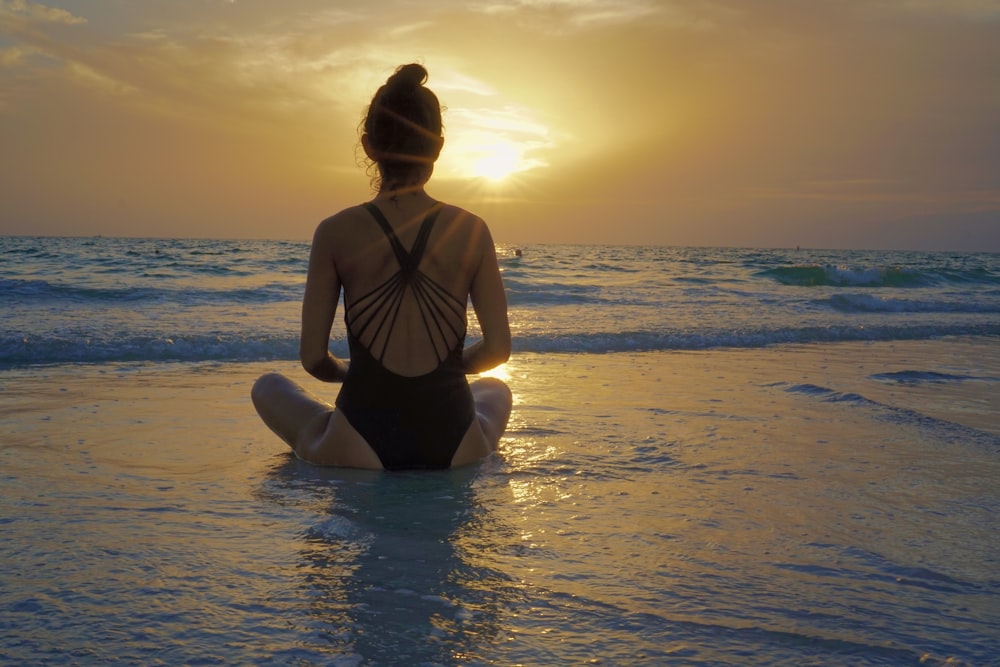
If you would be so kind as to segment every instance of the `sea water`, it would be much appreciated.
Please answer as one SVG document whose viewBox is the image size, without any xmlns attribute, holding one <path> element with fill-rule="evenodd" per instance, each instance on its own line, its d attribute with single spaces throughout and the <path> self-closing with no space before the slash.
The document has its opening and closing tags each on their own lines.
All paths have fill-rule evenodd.
<svg viewBox="0 0 1000 667">
<path fill-rule="evenodd" d="M 927 339 L 950 335 L 1000 336 L 1000 254 L 581 246 L 530 246 L 518 258 L 512 247 L 499 248 L 516 352 L 587 354 L 617 351 L 688 350 L 796 343 Z M 302 242 L 149 239 L 0 237 L 0 368 L 51 363 L 139 361 L 248 361 L 296 358 L 299 312 L 309 247 Z M 336 355 L 348 353 L 339 317 L 332 344 Z"/>
<path fill-rule="evenodd" d="M 501 374 L 514 388 L 516 404 L 500 457 L 460 471 L 392 474 L 317 468 L 297 461 L 256 420 L 246 398 L 250 381 L 266 369 L 295 373 L 299 308 L 309 246 L 298 242 L 185 240 L 5 238 L 0 243 L 0 658 L 6 664 L 605 665 L 989 665 L 1000 655 L 1000 541 L 995 518 L 1000 506 L 1000 256 L 988 254 L 570 246 L 499 247 L 516 349 Z M 346 355 L 342 325 L 336 324 L 332 349 Z"/>
</svg>

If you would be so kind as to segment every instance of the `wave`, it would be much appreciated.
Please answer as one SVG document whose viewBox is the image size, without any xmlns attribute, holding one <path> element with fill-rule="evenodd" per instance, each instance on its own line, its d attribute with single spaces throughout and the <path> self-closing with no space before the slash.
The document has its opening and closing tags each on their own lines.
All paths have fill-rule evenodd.
<svg viewBox="0 0 1000 667">
<path fill-rule="evenodd" d="M 725 348 L 759 348 L 785 344 L 805 344 L 868 341 L 921 340 L 950 336 L 1000 336 L 1000 323 L 979 324 L 938 324 L 923 326 L 868 326 L 790 327 L 778 329 L 647 332 L 633 332 L 559 335 L 523 335 L 513 339 L 514 352 L 561 353 L 600 353 L 662 351 L 692 351 Z"/>
<path fill-rule="evenodd" d="M 845 341 L 923 339 L 949 335 L 1000 335 L 1000 256 L 831 251 L 804 252 L 614 247 L 538 246 L 520 258 L 501 260 L 517 352 L 581 354 L 654 350 L 689 350 Z M 297 358 L 296 321 L 302 296 L 308 245 L 303 243 L 237 241 L 28 239 L 0 237 L 0 252 L 6 260 L 0 268 L 0 367 L 52 363 L 135 361 L 246 361 Z"/>
<path fill-rule="evenodd" d="M 860 293 L 839 293 L 817 301 L 819 305 L 829 307 L 836 311 L 847 313 L 1000 313 L 1000 299 L 991 299 L 987 301 L 973 300 L 965 294 L 960 301 L 937 299 L 904 299 L 878 296 Z"/>
<path fill-rule="evenodd" d="M 516 277 L 504 276 L 504 283 L 509 305 L 515 306 L 532 305 L 571 305 L 600 304 L 606 301 L 601 295 L 602 289 L 601 285 L 585 284 L 575 284 L 522 280 Z"/>
<path fill-rule="evenodd" d="M 163 362 L 203 362 L 207 361 L 234 362 L 293 360 L 298 358 L 298 336 L 250 336 L 217 334 L 159 335 L 81 336 L 63 335 L 55 334 L 19 336 L 0 336 L 0 368 L 74 363 Z M 347 355 L 346 344 L 334 354 Z"/>
<path fill-rule="evenodd" d="M 82 304 L 91 303 L 95 304 L 131 302 L 148 302 L 161 303 L 170 302 L 187 305 L 230 303 L 269 303 L 302 299 L 302 286 L 298 284 L 275 283 L 243 288 L 196 288 L 178 285 L 174 287 L 129 286 L 125 287 L 101 287 L 54 283 L 41 279 L 10 279 L 0 278 L 0 292 L 3 296 L 0 302 L 27 302 L 35 304 L 46 301 L 64 301 Z"/>
<path fill-rule="evenodd" d="M 845 287 L 873 287 L 914 288 L 936 286 L 944 284 L 1000 284 L 1000 276 L 981 268 L 963 269 L 933 268 L 919 269 L 894 266 L 886 267 L 851 267 L 840 265 L 824 265 L 812 264 L 770 268 L 756 272 L 756 276 L 770 279 L 784 285 L 809 287 L 822 286 Z"/>
<path fill-rule="evenodd" d="M 943 373 L 932 371 L 908 370 L 875 374 L 868 376 L 872 380 L 888 383 L 908 385 L 929 384 L 940 384 L 971 381 L 976 382 L 1000 382 L 998 377 Z"/>
<path fill-rule="evenodd" d="M 885 422 L 897 423 L 904 426 L 935 431 L 939 437 L 965 445 L 973 443 L 988 447 L 993 450 L 1000 449 L 1000 437 L 992 433 L 934 417 L 917 411 L 876 401 L 854 392 L 841 392 L 814 384 L 795 384 L 784 387 L 785 392 L 800 394 L 826 402 L 847 404 L 866 410 L 875 418 Z"/>
<path fill-rule="evenodd" d="M 8 332 L 0 334 L 0 369 L 51 364 L 135 362 L 228 362 L 295 361 L 298 357 L 298 336 L 291 334 L 269 335 L 249 335 L 224 333 L 138 334 L 131 333 L 89 334 L 48 333 L 23 335 Z M 1000 337 L 1000 323 L 978 325 L 910 327 L 810 327 L 752 331 L 666 332 L 637 332 L 517 336 L 513 342 L 513 353 L 574 354 L 593 354 L 662 351 L 691 351 L 727 348 L 760 348 L 785 344 L 815 344 L 857 341 L 921 340 L 952 336 Z M 330 343 L 333 354 L 346 357 L 349 353 L 346 340 L 338 339 Z"/>
</svg>

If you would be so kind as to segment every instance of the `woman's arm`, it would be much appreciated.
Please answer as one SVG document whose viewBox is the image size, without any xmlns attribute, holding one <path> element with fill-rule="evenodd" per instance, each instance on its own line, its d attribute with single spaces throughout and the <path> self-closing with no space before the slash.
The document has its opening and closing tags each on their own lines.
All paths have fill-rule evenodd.
<svg viewBox="0 0 1000 667">
<path fill-rule="evenodd" d="M 494 243 L 487 227 L 482 224 L 483 233 L 480 235 L 478 267 L 473 278 L 470 293 L 471 301 L 482 331 L 483 338 L 463 350 L 463 367 L 466 373 L 481 373 L 505 362 L 509 359 L 511 348 L 511 337 L 508 318 L 506 297 L 496 255 Z"/>
<path fill-rule="evenodd" d="M 329 339 L 340 293 L 341 284 L 333 257 L 333 227 L 336 218 L 329 218 L 318 225 L 313 239 L 302 309 L 300 344 L 300 360 L 305 370 L 318 379 L 329 382 L 343 381 L 347 372 L 347 364 L 342 360 L 336 358 L 329 352 Z"/>
</svg>

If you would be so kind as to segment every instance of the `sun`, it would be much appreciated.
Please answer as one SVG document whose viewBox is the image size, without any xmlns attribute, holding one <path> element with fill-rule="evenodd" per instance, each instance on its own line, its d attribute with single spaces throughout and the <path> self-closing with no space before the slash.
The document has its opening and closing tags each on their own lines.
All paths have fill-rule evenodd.
<svg viewBox="0 0 1000 667">
<path fill-rule="evenodd" d="M 471 175 L 494 181 L 499 181 L 522 169 L 522 156 L 516 147 L 510 143 L 498 143 L 480 147 L 479 156 L 473 163 Z"/>
<path fill-rule="evenodd" d="M 441 158 L 436 164 L 435 172 L 450 180 L 471 182 L 490 190 L 507 190 L 526 172 L 550 166 L 544 156 L 555 147 L 556 143 L 549 127 L 536 119 L 537 113 L 529 109 L 509 104 L 487 107 L 478 105 L 471 106 L 449 106 L 447 123 L 448 131 Z"/>
<path fill-rule="evenodd" d="M 547 161 L 537 156 L 537 152 L 549 148 L 552 144 L 542 130 L 531 128 L 523 131 L 520 126 L 510 129 L 503 125 L 482 127 L 475 126 L 463 127 L 454 122 L 450 127 L 452 140 L 445 142 L 445 148 L 434 171 L 449 179 L 474 181 L 491 189 L 506 189 L 521 173 L 549 166 Z"/>
</svg>

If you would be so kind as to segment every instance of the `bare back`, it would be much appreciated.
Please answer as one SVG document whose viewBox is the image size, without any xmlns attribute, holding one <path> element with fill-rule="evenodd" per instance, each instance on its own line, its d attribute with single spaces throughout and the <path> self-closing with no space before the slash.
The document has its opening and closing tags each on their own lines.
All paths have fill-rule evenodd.
<svg viewBox="0 0 1000 667">
<path fill-rule="evenodd" d="M 429 207 L 377 206 L 371 211 L 359 206 L 345 211 L 339 225 L 344 233 L 333 246 L 333 261 L 343 286 L 346 306 L 345 319 L 349 330 L 386 369 L 403 376 L 423 375 L 437 367 L 449 353 L 464 342 L 466 326 L 466 308 L 482 253 L 483 222 L 459 208 L 432 203 Z M 406 267 L 411 252 L 417 266 Z M 422 226 L 427 236 L 419 238 Z M 435 218 L 429 227 L 425 224 L 431 217 Z"/>
</svg>

